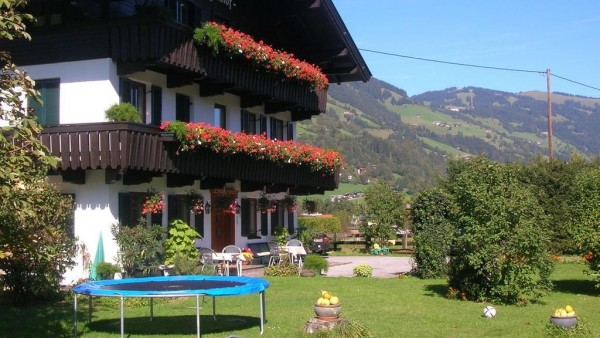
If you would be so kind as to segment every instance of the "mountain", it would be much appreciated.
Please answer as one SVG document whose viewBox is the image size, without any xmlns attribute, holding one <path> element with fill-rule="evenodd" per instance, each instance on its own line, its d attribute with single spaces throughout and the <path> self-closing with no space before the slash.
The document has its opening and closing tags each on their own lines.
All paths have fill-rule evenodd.
<svg viewBox="0 0 600 338">
<path fill-rule="evenodd" d="M 473 87 L 448 89 L 428 92 L 410 97 L 403 90 L 383 81 L 374 78 L 367 83 L 356 82 L 330 86 L 327 113 L 298 124 L 298 140 L 341 151 L 346 161 L 340 181 L 344 183 L 366 183 L 375 178 L 386 179 L 409 193 L 418 191 L 434 183 L 437 177 L 445 172 L 447 158 L 470 156 L 483 153 L 498 161 L 526 161 L 538 156 L 547 154 L 547 126 L 546 93 L 538 92 L 512 93 Z M 553 140 L 555 157 L 568 158 L 573 151 L 590 158 L 600 153 L 600 138 L 595 137 L 594 131 L 600 124 L 600 99 L 589 98 L 553 92 Z"/>
</svg>

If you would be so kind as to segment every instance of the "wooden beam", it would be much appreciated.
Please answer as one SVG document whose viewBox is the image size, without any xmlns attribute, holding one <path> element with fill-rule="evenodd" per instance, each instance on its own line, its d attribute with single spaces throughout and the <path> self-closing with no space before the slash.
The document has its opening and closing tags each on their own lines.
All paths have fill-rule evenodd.
<svg viewBox="0 0 600 338">
<path fill-rule="evenodd" d="M 61 172 L 62 180 L 64 182 L 82 185 L 85 184 L 86 179 L 85 170 L 67 170 Z"/>
<path fill-rule="evenodd" d="M 181 175 L 175 174 L 167 174 L 167 187 L 180 187 L 192 185 L 194 184 L 194 177 L 190 176 Z"/>
<path fill-rule="evenodd" d="M 134 171 L 126 171 L 123 176 L 123 184 L 126 185 L 136 185 L 146 183 L 151 183 L 152 180 L 154 176 L 153 174 L 149 172 L 133 170 Z"/>
<path fill-rule="evenodd" d="M 248 108 L 262 105 L 268 97 L 257 95 L 242 95 L 240 98 L 240 104 L 241 108 Z"/>
<path fill-rule="evenodd" d="M 127 75 L 138 72 L 142 72 L 146 70 L 146 64 L 142 62 L 118 62 L 117 65 L 117 75 L 122 76 Z"/>
<path fill-rule="evenodd" d="M 117 182 L 122 180 L 123 176 L 123 171 L 120 169 L 106 169 L 105 172 L 105 184 L 113 184 Z"/>
<path fill-rule="evenodd" d="M 167 75 L 167 88 L 175 88 L 194 84 L 194 80 L 196 77 L 196 75 L 192 73 L 170 73 L 168 74 Z"/>
<path fill-rule="evenodd" d="M 202 97 L 209 97 L 214 96 L 221 95 L 225 94 L 226 89 L 232 87 L 229 85 L 227 85 L 223 83 L 219 83 L 211 82 L 203 81 L 205 82 L 199 82 L 199 96 Z"/>
</svg>

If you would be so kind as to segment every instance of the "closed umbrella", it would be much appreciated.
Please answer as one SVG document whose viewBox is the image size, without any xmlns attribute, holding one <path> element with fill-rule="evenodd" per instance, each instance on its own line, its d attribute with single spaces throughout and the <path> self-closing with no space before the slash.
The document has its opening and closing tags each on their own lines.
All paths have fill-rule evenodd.
<svg viewBox="0 0 600 338">
<path fill-rule="evenodd" d="M 102 262 L 104 261 L 104 255 L 103 240 L 102 233 L 100 233 L 96 252 L 95 256 L 90 272 L 90 279 L 93 280 L 98 280 L 100 279 L 96 271 L 97 266 Z"/>
</svg>

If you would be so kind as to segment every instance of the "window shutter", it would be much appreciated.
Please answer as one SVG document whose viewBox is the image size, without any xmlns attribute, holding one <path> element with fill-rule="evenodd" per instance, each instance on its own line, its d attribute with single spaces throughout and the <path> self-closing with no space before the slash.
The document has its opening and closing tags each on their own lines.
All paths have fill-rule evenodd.
<svg viewBox="0 0 600 338">
<path fill-rule="evenodd" d="M 260 134 L 266 134 L 267 132 L 267 118 L 265 116 L 261 116 L 260 119 Z"/>
<path fill-rule="evenodd" d="M 45 118 L 46 117 L 45 125 L 59 125 L 59 108 L 60 80 L 55 79 L 46 81 L 43 86 L 44 93 L 43 97 Z"/>
<path fill-rule="evenodd" d="M 120 80 L 120 99 L 122 103 L 129 102 L 131 102 L 131 84 L 130 80 L 121 77 Z"/>
<path fill-rule="evenodd" d="M 261 213 L 261 235 L 263 236 L 267 236 L 268 234 L 268 214 L 266 213 Z"/>
<path fill-rule="evenodd" d="M 293 140 L 294 138 L 294 124 L 290 122 L 288 122 L 287 125 L 287 140 Z"/>
<path fill-rule="evenodd" d="M 250 232 L 250 221 L 251 223 L 250 217 L 252 216 L 250 211 L 251 211 L 250 205 L 248 199 L 242 199 L 241 202 L 241 235 L 243 236 L 247 236 Z"/>
<path fill-rule="evenodd" d="M 295 233 L 294 218 L 294 212 L 287 211 L 288 225 L 288 232 L 291 234 Z M 284 208 L 284 206 L 285 205 L 281 204 L 281 208 Z M 278 207 L 279 209 L 279 206 Z"/>
<path fill-rule="evenodd" d="M 162 88 L 157 86 L 152 86 L 151 89 L 151 124 L 158 126 L 162 123 Z"/>
<path fill-rule="evenodd" d="M 118 198 L 118 203 L 119 207 L 118 214 L 118 219 L 120 226 L 132 226 L 130 216 L 130 197 L 129 193 L 119 193 Z"/>
<path fill-rule="evenodd" d="M 204 239 L 204 213 L 199 213 L 201 214 L 194 214 L 195 225 L 195 229 Z"/>
</svg>

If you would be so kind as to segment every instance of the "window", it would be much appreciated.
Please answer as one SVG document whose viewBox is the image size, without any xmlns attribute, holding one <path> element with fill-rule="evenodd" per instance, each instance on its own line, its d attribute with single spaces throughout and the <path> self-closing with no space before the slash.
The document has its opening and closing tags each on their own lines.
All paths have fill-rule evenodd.
<svg viewBox="0 0 600 338">
<path fill-rule="evenodd" d="M 127 192 L 123 193 L 119 193 L 119 205 L 118 216 L 119 224 L 122 226 L 132 227 L 137 225 L 140 219 L 145 218 L 146 216 L 142 214 L 142 207 L 147 198 L 147 194 L 143 192 Z M 158 213 L 156 214 L 151 214 L 149 223 L 147 217 L 146 219 L 146 223 L 155 224 L 162 224 L 162 213 Z"/>
<path fill-rule="evenodd" d="M 122 103 L 129 103 L 136 107 L 140 113 L 141 121 L 146 121 L 145 115 L 146 113 L 146 85 L 142 83 L 137 82 L 124 78 L 120 78 L 120 98 Z"/>
<path fill-rule="evenodd" d="M 188 96 L 180 94 L 176 94 L 176 120 L 184 122 L 190 122 L 191 98 Z"/>
<path fill-rule="evenodd" d="M 200 11 L 190 1 L 182 0 L 169 0 L 169 7 L 173 16 L 174 21 L 180 24 L 188 26 L 199 26 L 200 15 Z"/>
<path fill-rule="evenodd" d="M 247 134 L 256 134 L 256 115 L 245 110 L 241 110 L 241 119 L 242 117 L 241 126 L 241 131 Z"/>
<path fill-rule="evenodd" d="M 60 79 L 47 79 L 43 80 L 36 80 L 35 89 L 39 91 L 41 100 L 42 100 L 43 104 L 38 103 L 36 100 L 30 97 L 28 99 L 28 108 L 33 109 L 34 115 L 38 118 L 38 122 L 43 126 L 56 125 L 60 124 L 59 123 Z"/>
<path fill-rule="evenodd" d="M 162 123 L 162 88 L 157 86 L 151 86 L 151 119 L 150 124 L 158 126 Z"/>
<path fill-rule="evenodd" d="M 256 199 L 241 199 L 241 208 L 242 236 L 257 236 L 257 203 Z"/>
<path fill-rule="evenodd" d="M 216 104 L 215 103 L 214 112 L 214 125 L 223 129 L 227 129 L 226 118 L 226 107 L 222 105 Z"/>
<path fill-rule="evenodd" d="M 283 134 L 284 136 L 283 129 L 283 121 L 279 120 L 280 119 L 271 118 L 270 122 L 271 120 L 270 127 L 271 127 L 270 134 L 270 138 L 272 139 L 283 140 Z"/>
</svg>

